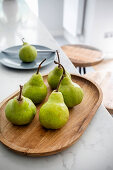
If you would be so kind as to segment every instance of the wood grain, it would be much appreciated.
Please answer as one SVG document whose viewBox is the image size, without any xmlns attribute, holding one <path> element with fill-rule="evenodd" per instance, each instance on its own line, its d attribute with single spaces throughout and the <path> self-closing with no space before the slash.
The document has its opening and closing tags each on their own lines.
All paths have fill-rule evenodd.
<svg viewBox="0 0 113 170">
<path fill-rule="evenodd" d="M 97 71 L 95 72 L 89 73 L 85 75 L 85 76 L 90 78 L 94 81 L 101 87 L 103 94 L 103 101 L 104 105 L 109 112 L 109 113 L 113 114 L 113 72 L 107 71 Z"/>
<path fill-rule="evenodd" d="M 97 50 L 90 49 L 88 48 L 84 48 L 83 46 L 75 45 L 65 45 L 61 47 L 64 52 L 69 58 L 75 66 L 84 67 L 91 66 L 95 65 L 99 63 L 103 60 L 102 53 L 101 51 Z"/>
<path fill-rule="evenodd" d="M 84 93 L 84 97 L 82 103 L 70 109 L 70 115 L 68 123 L 62 128 L 58 130 L 48 130 L 42 127 L 40 124 L 38 116 L 41 105 L 46 101 L 51 92 L 51 90 L 48 85 L 47 82 L 47 76 L 44 76 L 44 80 L 48 87 L 48 95 L 43 103 L 39 105 L 37 105 L 37 113 L 32 123 L 26 126 L 15 126 L 12 124 L 6 119 L 4 110 L 7 103 L 10 99 L 17 95 L 17 92 L 13 94 L 5 100 L 0 104 L 0 141 L 5 145 L 11 149 L 19 153 L 31 156 L 43 156 L 55 154 L 67 148 L 77 141 L 79 138 L 83 133 L 93 117 L 101 103 L 102 99 L 102 93 L 100 88 L 96 84 L 84 77 L 76 75 L 72 75 L 72 80 L 80 85 L 83 89 Z"/>
</svg>

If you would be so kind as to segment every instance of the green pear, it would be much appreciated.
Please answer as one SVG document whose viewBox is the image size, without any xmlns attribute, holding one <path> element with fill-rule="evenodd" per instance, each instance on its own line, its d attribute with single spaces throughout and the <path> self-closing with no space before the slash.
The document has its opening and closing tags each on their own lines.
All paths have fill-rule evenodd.
<svg viewBox="0 0 113 170">
<path fill-rule="evenodd" d="M 57 52 L 58 60 L 58 66 L 57 66 L 48 74 L 48 78 L 47 79 L 48 83 L 52 89 L 56 89 L 61 78 L 63 73 L 63 69 L 60 64 L 60 59 L 58 51 L 55 52 Z M 70 76 L 70 75 L 67 71 L 66 73 Z"/>
<path fill-rule="evenodd" d="M 67 107 L 64 102 L 63 97 L 61 92 L 59 92 L 53 91 L 49 97 L 47 102 L 43 105 L 42 106 L 39 112 L 39 120 L 42 126 L 48 129 L 58 129 L 64 126 L 67 122 L 69 118 L 69 112 Z"/>
<path fill-rule="evenodd" d="M 58 84 L 58 82 L 59 82 L 63 72 L 63 69 L 58 66 L 56 67 L 48 74 L 48 78 L 47 79 L 48 83 L 52 89 L 56 89 Z"/>
<path fill-rule="evenodd" d="M 17 96 L 10 100 L 8 102 L 5 109 L 5 114 L 7 119 L 12 123 L 16 125 L 24 125 L 30 123 L 33 119 L 36 113 L 36 108 L 33 102 L 29 99 L 25 97 L 24 97 L 21 95 L 22 91 L 22 86 L 20 86 L 20 92 L 19 97 Z"/>
<path fill-rule="evenodd" d="M 66 107 L 73 107 L 81 103 L 82 100 L 84 95 L 82 88 L 77 84 L 72 82 L 72 81 L 68 74 L 66 74 L 66 72 L 63 66 L 60 64 L 61 65 L 63 69 L 63 73 L 59 83 L 59 87 L 57 88 L 59 88 L 59 92 L 61 92 L 63 96 L 65 104 L 68 106 Z M 59 63 L 55 61 L 55 64 L 57 64 Z"/>
<path fill-rule="evenodd" d="M 22 62 L 28 62 L 26 63 L 32 62 L 36 59 L 37 55 L 37 52 L 35 47 L 23 41 L 23 44 L 19 51 L 19 56 L 20 60 L 24 61 Z"/>
<path fill-rule="evenodd" d="M 72 80 L 67 76 L 65 76 L 61 82 L 59 89 L 59 90 L 62 94 L 64 99 L 64 101 L 67 106 L 68 107 L 72 107 L 81 103 L 82 100 L 84 95 L 83 92 L 82 88 L 77 84 L 72 82 Z"/>
<path fill-rule="evenodd" d="M 28 82 L 24 84 L 22 93 L 23 95 L 24 96 L 32 100 L 33 102 L 33 103 L 37 104 L 42 102 L 45 98 L 47 94 L 47 87 L 44 83 L 42 75 L 39 73 L 39 68 L 40 70 L 41 64 L 47 59 L 44 59 L 39 65 L 37 72 L 34 74 L 32 76 Z"/>
</svg>

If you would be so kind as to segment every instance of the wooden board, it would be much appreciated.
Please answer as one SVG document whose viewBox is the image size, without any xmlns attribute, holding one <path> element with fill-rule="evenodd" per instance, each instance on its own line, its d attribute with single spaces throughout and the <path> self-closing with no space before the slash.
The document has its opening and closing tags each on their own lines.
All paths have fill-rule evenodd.
<svg viewBox="0 0 113 170">
<path fill-rule="evenodd" d="M 88 125 L 95 114 L 102 101 L 102 93 L 99 87 L 94 83 L 83 77 L 76 75 L 72 75 L 72 80 L 80 85 L 83 89 L 84 93 L 84 97 L 82 103 L 70 109 L 69 108 L 70 114 L 70 115 L 68 123 L 62 128 L 58 130 L 48 130 L 42 127 L 40 124 L 38 117 L 39 111 L 41 106 L 47 99 L 51 91 L 47 83 L 47 76 L 44 76 L 44 80 L 48 87 L 48 95 L 43 103 L 39 105 L 37 105 L 37 113 L 32 123 L 26 126 L 16 126 L 12 124 L 6 119 L 4 110 L 7 103 L 10 99 L 17 95 L 17 92 L 13 94 L 5 100 L 0 104 L 0 141 L 9 148 L 19 153 L 31 156 L 43 156 L 55 154 L 67 148 L 77 141 L 79 138 L 83 133 Z"/>
<path fill-rule="evenodd" d="M 97 72 L 92 72 L 85 75 L 85 76 L 90 78 L 94 81 L 101 87 L 103 94 L 103 101 L 104 105 L 109 112 L 109 113 L 113 114 L 113 72 L 109 71 L 95 71 Z"/>
<path fill-rule="evenodd" d="M 83 45 L 65 45 L 61 47 L 64 52 L 69 58 L 75 66 L 84 67 L 91 66 L 99 63 L 103 60 L 102 53 L 101 51 L 91 47 Z"/>
<path fill-rule="evenodd" d="M 107 71 L 111 71 L 112 73 L 113 69 L 113 58 L 107 58 L 105 59 L 100 63 L 92 67 L 97 71 L 102 71 L 100 70 Z"/>
</svg>

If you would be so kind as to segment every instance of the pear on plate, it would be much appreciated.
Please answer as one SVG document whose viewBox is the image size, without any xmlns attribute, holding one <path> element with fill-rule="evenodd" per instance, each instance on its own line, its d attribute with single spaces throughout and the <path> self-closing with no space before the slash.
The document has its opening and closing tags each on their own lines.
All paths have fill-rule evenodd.
<svg viewBox="0 0 113 170">
<path fill-rule="evenodd" d="M 64 100 L 65 103 L 68 108 L 73 107 L 81 103 L 84 95 L 82 88 L 76 83 L 74 83 L 71 79 L 66 73 L 64 67 L 61 65 L 64 71 L 63 72 L 63 77 L 59 87 L 59 92 L 61 92 L 63 96 Z M 58 64 L 57 62 L 54 63 Z"/>
<path fill-rule="evenodd" d="M 58 59 L 58 66 L 55 67 L 48 75 L 48 76 L 47 80 L 49 85 L 50 85 L 51 89 L 53 89 L 53 90 L 57 88 L 59 82 L 61 77 L 62 77 L 63 69 L 60 64 L 60 60 L 59 53 L 60 52 L 56 51 Z M 69 76 L 71 75 L 67 72 L 67 73 Z"/>
<path fill-rule="evenodd" d="M 37 51 L 35 47 L 31 45 L 26 42 L 23 41 L 23 40 L 22 38 L 23 43 L 23 44 L 19 51 L 19 56 L 20 60 L 24 61 L 22 62 L 28 62 L 26 63 L 32 62 L 36 59 L 37 55 Z"/>
<path fill-rule="evenodd" d="M 32 75 L 32 76 L 28 82 L 24 84 L 22 93 L 23 95 L 24 96 L 32 100 L 34 102 L 32 103 L 38 104 L 42 102 L 45 98 L 47 94 L 47 87 L 44 82 L 42 75 L 39 73 L 39 68 L 40 70 L 42 63 L 47 59 L 44 59 L 39 65 L 39 66 L 36 73 Z"/>
<path fill-rule="evenodd" d="M 12 123 L 16 125 L 25 125 L 31 122 L 33 119 L 36 113 L 36 108 L 34 104 L 31 100 L 27 98 L 22 96 L 22 86 L 20 86 L 20 91 L 19 96 L 14 97 L 13 99 L 9 100 L 6 106 L 5 111 L 6 118 Z"/>
<path fill-rule="evenodd" d="M 39 115 L 39 120 L 42 126 L 48 129 L 58 129 L 64 126 L 67 122 L 69 118 L 69 111 L 67 106 L 65 105 L 62 93 L 60 92 L 59 91 L 59 86 L 61 82 L 62 78 L 62 76 L 59 82 L 56 90 L 51 93 L 49 97 L 47 102 L 41 106 L 43 107 L 40 108 Z"/>
</svg>

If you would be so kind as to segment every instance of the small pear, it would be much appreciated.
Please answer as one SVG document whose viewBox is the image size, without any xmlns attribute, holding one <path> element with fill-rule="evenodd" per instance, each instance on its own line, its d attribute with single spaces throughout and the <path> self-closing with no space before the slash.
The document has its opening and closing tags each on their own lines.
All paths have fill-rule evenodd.
<svg viewBox="0 0 113 170">
<path fill-rule="evenodd" d="M 60 78 L 61 78 L 63 73 L 63 69 L 60 64 L 60 59 L 58 51 L 56 51 L 58 59 L 58 66 L 55 67 L 48 75 L 48 80 L 47 78 L 48 83 L 52 89 L 56 89 L 60 80 Z M 69 76 L 71 75 L 67 72 L 67 73 Z"/>
<path fill-rule="evenodd" d="M 82 88 L 77 84 L 72 82 L 71 78 L 67 75 L 63 66 L 61 65 L 63 69 L 63 77 L 59 87 L 59 92 L 61 92 L 63 96 L 65 104 L 66 104 L 66 106 L 70 108 L 71 107 L 73 107 L 81 103 L 82 100 L 84 95 Z M 56 64 L 58 64 L 57 61 Z"/>
<path fill-rule="evenodd" d="M 19 97 L 17 96 L 10 100 L 8 102 L 5 109 L 5 114 L 7 119 L 12 123 L 16 125 L 24 125 L 30 123 L 33 119 L 36 113 L 36 108 L 34 104 L 31 100 L 27 98 L 22 96 L 21 93 L 22 95 L 22 86 L 20 86 L 20 90 Z"/>
<path fill-rule="evenodd" d="M 37 55 L 37 52 L 35 47 L 23 41 L 23 40 L 22 38 L 23 44 L 19 51 L 19 56 L 20 60 L 24 61 L 22 62 L 28 62 L 26 63 L 32 62 L 36 59 Z"/>
<path fill-rule="evenodd" d="M 34 74 L 32 76 L 28 82 L 24 84 L 22 93 L 23 95 L 24 96 L 32 100 L 33 102 L 33 103 L 37 104 L 42 102 L 45 98 L 47 94 L 47 87 L 44 82 L 43 79 L 42 75 L 39 73 L 39 69 L 41 68 L 41 64 L 47 59 L 44 59 L 39 65 L 37 72 Z"/>
<path fill-rule="evenodd" d="M 42 126 L 48 129 L 58 129 L 64 126 L 67 122 L 69 118 L 69 112 L 67 107 L 64 102 L 63 97 L 61 92 L 59 92 L 53 91 L 49 97 L 48 101 L 43 105 L 42 106 L 39 113 L 39 120 Z"/>
</svg>

